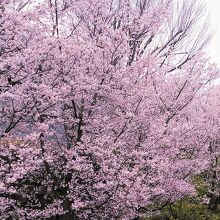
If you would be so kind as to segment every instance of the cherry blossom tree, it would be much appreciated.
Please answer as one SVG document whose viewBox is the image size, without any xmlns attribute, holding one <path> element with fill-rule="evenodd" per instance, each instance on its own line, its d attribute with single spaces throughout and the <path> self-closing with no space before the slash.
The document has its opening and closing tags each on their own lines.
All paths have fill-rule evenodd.
<svg viewBox="0 0 220 220">
<path fill-rule="evenodd" d="M 166 205 L 195 192 L 190 176 L 201 172 L 209 166 L 210 161 L 208 156 L 209 144 L 205 139 L 206 126 L 198 124 L 198 119 L 203 117 L 200 102 L 207 94 L 208 84 L 220 74 L 215 66 L 210 63 L 202 49 L 209 38 L 205 26 L 198 30 L 204 10 L 203 5 L 193 2 L 177 4 L 170 0 L 139 0 L 135 1 L 123 0 L 54 0 L 34 2 L 30 1 L 13 1 L 5 0 L 1 2 L 0 29 L 0 124 L 0 215 L 2 219 L 136 219 L 146 215 L 152 215 Z"/>
<path fill-rule="evenodd" d="M 219 209 L 220 194 L 219 190 L 220 174 L 219 170 L 220 168 L 219 160 L 220 156 L 220 144 L 219 137 L 220 133 L 219 126 L 220 121 L 219 120 L 220 112 L 219 99 L 220 101 L 219 92 L 219 85 L 209 90 L 208 95 L 200 101 L 200 106 L 201 106 L 200 110 L 203 115 L 203 117 L 199 119 L 197 123 L 200 127 L 200 131 L 202 131 L 204 139 L 209 145 L 207 151 L 207 158 L 209 158 L 210 162 L 209 168 L 199 175 L 202 180 L 203 187 L 205 187 L 207 192 L 205 194 L 208 206 L 208 208 L 218 213 Z"/>
</svg>

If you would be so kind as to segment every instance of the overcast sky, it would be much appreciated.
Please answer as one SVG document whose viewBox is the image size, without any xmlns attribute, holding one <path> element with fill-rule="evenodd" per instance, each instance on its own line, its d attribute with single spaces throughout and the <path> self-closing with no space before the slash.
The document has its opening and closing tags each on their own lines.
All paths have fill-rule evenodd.
<svg viewBox="0 0 220 220">
<path fill-rule="evenodd" d="M 209 53 L 213 61 L 217 62 L 219 67 L 220 67 L 220 9 L 220 0 L 206 0 L 208 6 L 208 10 L 210 15 L 210 25 L 214 32 L 214 36 L 210 43 L 209 47 L 208 48 Z"/>
</svg>

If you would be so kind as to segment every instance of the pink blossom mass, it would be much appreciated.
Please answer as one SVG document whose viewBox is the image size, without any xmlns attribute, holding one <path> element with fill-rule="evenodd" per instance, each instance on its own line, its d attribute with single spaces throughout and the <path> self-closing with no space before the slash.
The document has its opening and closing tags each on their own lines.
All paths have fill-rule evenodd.
<svg viewBox="0 0 220 220">
<path fill-rule="evenodd" d="M 194 196 L 196 191 L 191 178 L 209 168 L 219 154 L 219 144 L 216 144 L 220 133 L 220 88 L 213 83 L 219 76 L 219 70 L 208 59 L 204 49 L 209 39 L 208 23 L 201 18 L 205 9 L 203 4 L 193 0 L 181 1 L 177 4 L 175 0 L 47 0 L 37 1 L 17 0 L 0 0 L 0 220 L 29 220 L 38 219 L 61 220 L 133 220 L 155 215 L 164 207 L 186 196 Z"/>
</svg>

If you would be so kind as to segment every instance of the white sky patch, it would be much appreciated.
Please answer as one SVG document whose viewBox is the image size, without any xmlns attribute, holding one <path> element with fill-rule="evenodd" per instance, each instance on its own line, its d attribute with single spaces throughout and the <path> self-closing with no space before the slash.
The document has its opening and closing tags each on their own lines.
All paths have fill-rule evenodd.
<svg viewBox="0 0 220 220">
<path fill-rule="evenodd" d="M 206 0 L 207 6 L 208 6 L 208 10 L 210 17 L 210 27 L 213 31 L 214 36 L 213 37 L 207 49 L 208 49 L 208 53 L 210 54 L 211 58 L 211 60 L 217 63 L 220 68 L 220 9 L 220 0 Z"/>
</svg>

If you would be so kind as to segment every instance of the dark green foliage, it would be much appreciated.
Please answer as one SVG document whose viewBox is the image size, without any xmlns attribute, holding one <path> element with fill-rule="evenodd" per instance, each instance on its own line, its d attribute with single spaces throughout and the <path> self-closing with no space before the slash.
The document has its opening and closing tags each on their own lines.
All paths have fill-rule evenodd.
<svg viewBox="0 0 220 220">
<path fill-rule="evenodd" d="M 164 208 L 161 210 L 161 214 L 160 215 L 149 218 L 145 218 L 144 220 L 220 220 L 220 211 L 218 208 L 214 209 L 211 209 L 209 204 L 204 203 L 204 198 L 206 198 L 210 200 L 212 198 L 208 187 L 205 183 L 204 177 L 202 175 L 200 176 L 195 176 L 193 179 L 194 184 L 197 191 L 197 196 L 193 197 L 186 197 L 177 202 L 173 204 L 168 205 Z M 218 204 L 215 206 L 218 207 Z"/>
</svg>

